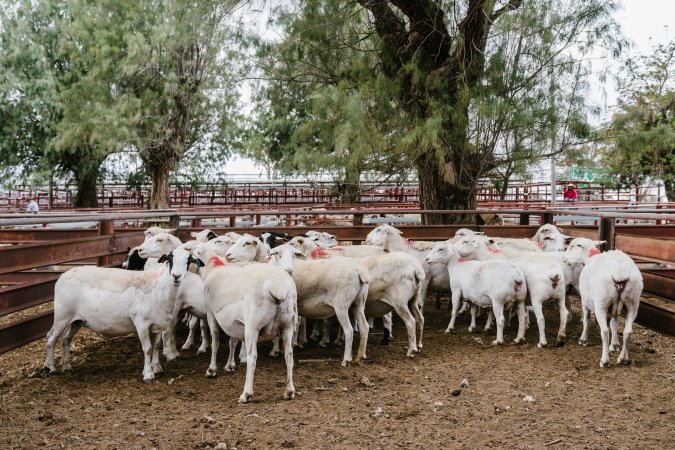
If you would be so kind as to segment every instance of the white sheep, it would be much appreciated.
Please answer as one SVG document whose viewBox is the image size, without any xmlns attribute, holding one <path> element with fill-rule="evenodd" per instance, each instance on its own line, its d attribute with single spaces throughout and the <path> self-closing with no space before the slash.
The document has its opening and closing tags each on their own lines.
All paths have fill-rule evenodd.
<svg viewBox="0 0 675 450">
<path fill-rule="evenodd" d="M 412 241 L 403 237 L 401 231 L 390 225 L 386 224 L 382 224 L 369 232 L 366 239 L 366 243 L 376 246 L 381 246 L 385 252 L 393 252 L 398 251 L 408 253 L 417 258 L 425 272 L 425 280 L 422 287 L 420 298 L 421 303 L 419 308 L 423 310 L 425 300 L 428 289 L 444 292 L 448 292 L 450 289 L 449 278 L 447 268 L 437 265 L 429 265 L 426 261 L 426 257 L 430 250 L 433 249 L 437 242 L 417 241 Z"/>
<path fill-rule="evenodd" d="M 538 244 L 529 239 L 523 238 L 513 238 L 491 237 L 490 238 L 499 249 L 512 250 L 523 252 L 542 252 L 542 250 Z M 465 228 L 461 228 L 455 234 L 455 238 L 475 236 L 484 236 L 484 232 L 476 232 Z"/>
<path fill-rule="evenodd" d="M 63 274 L 56 283 L 54 297 L 54 323 L 47 336 L 47 350 L 44 365 L 48 371 L 55 371 L 53 356 L 56 340 L 63 335 L 62 346 L 62 366 L 64 371 L 70 369 L 70 347 L 73 337 L 80 328 L 84 326 L 106 337 L 124 336 L 135 331 L 141 342 L 144 355 L 143 379 L 147 382 L 154 380 L 155 376 L 162 373 L 158 351 L 160 333 L 168 327 L 185 279 L 188 274 L 188 265 L 194 260 L 186 251 L 178 250 L 161 258 L 169 262 L 169 267 L 161 271 L 129 271 L 120 269 L 86 266 L 77 267 Z"/>
<path fill-rule="evenodd" d="M 544 252 L 561 251 L 565 251 L 565 242 L 568 236 L 564 235 L 561 229 L 551 224 L 545 224 L 540 227 L 532 238 L 532 240 L 539 245 Z"/>
<path fill-rule="evenodd" d="M 292 276 L 297 288 L 298 310 L 300 316 L 311 319 L 325 319 L 336 316 L 343 330 L 345 337 L 345 347 L 342 364 L 345 367 L 352 359 L 353 328 L 349 319 L 349 310 L 352 309 L 360 330 L 360 341 L 357 356 L 357 363 L 366 357 L 366 347 L 369 328 L 364 313 L 370 277 L 367 269 L 358 260 L 342 257 L 307 261 L 296 261 Z M 238 262 L 251 261 L 258 257 L 258 247 L 252 243 L 247 244 L 243 237 L 228 252 L 228 261 Z M 321 345 L 328 345 L 323 340 Z"/>
<path fill-rule="evenodd" d="M 516 302 L 519 324 L 517 336 L 514 342 L 518 343 L 524 341 L 525 325 L 525 312 L 524 303 L 527 293 L 524 273 L 513 264 L 507 261 L 469 261 L 456 257 L 456 251 L 450 242 L 442 242 L 437 244 L 428 254 L 426 258 L 429 264 L 443 265 L 445 261 L 448 266 L 452 296 L 453 311 L 457 310 L 462 297 L 473 304 L 471 308 L 472 320 L 468 331 L 473 332 L 476 327 L 475 318 L 477 307 L 492 307 L 497 326 L 497 337 L 493 345 L 503 344 L 504 308 Z M 452 321 L 446 330 L 448 334 L 452 329 Z M 450 265 L 449 261 L 456 261 L 456 264 Z"/>
<path fill-rule="evenodd" d="M 420 308 L 419 296 L 422 295 L 422 287 L 424 283 L 425 273 L 422 266 L 414 256 L 400 252 L 393 252 L 359 259 L 368 270 L 370 277 L 365 313 L 367 317 L 383 317 L 395 311 L 404 322 L 408 335 L 408 344 L 407 357 L 413 357 L 422 347 L 424 318 Z"/>
<path fill-rule="evenodd" d="M 164 229 L 158 226 L 151 226 L 144 231 L 146 238 L 155 236 L 162 233 L 168 233 L 170 234 L 176 231 L 175 229 Z"/>
<path fill-rule="evenodd" d="M 524 274 L 527 287 L 527 293 L 532 305 L 537 320 L 539 331 L 539 348 L 545 347 L 547 343 L 545 335 L 545 319 L 543 313 L 543 302 L 548 299 L 557 300 L 560 316 L 560 325 L 556 342 L 557 346 L 564 345 L 565 341 L 568 312 L 565 303 L 565 290 L 566 284 L 562 267 L 554 258 L 545 253 L 519 252 L 496 249 L 489 246 L 491 239 L 484 236 L 475 236 L 473 237 L 464 237 L 454 244 L 455 249 L 460 257 L 475 260 L 484 261 L 496 259 L 507 259 L 518 267 Z"/>
<path fill-rule="evenodd" d="M 249 401 L 253 394 L 253 381 L 257 358 L 257 342 L 259 338 L 272 339 L 281 331 L 284 343 L 284 352 L 287 371 L 287 380 L 284 399 L 294 399 L 295 393 L 292 376 L 293 368 L 292 338 L 298 321 L 297 310 L 297 291 L 292 278 L 286 271 L 269 264 L 253 264 L 242 266 L 223 264 L 221 259 L 214 257 L 208 262 L 202 275 L 208 302 L 208 321 L 212 338 L 212 350 L 211 361 L 206 373 L 206 377 L 215 377 L 217 373 L 217 355 L 219 344 L 219 325 L 230 337 L 230 352 L 225 370 L 231 372 L 235 367 L 234 355 L 238 341 L 244 341 L 247 357 L 246 382 L 239 401 L 245 403 Z"/>
<path fill-rule="evenodd" d="M 383 253 L 383 249 L 377 246 L 365 245 L 334 246 L 323 249 L 313 239 L 300 236 L 295 236 L 289 243 L 313 259 L 336 256 L 353 257 L 364 257 L 377 255 Z"/>
<path fill-rule="evenodd" d="M 249 235 L 243 235 L 228 249 L 225 255 L 228 262 L 267 262 L 268 251 L 266 245 L 257 238 Z"/>
<path fill-rule="evenodd" d="M 600 361 L 600 367 L 609 367 L 609 352 L 618 350 L 619 343 L 617 329 L 618 316 L 625 310 L 625 323 L 623 333 L 623 346 L 617 360 L 617 364 L 626 364 L 630 362 L 628 351 L 628 345 L 632 330 L 633 323 L 637 315 L 643 286 L 643 280 L 639 269 L 632 259 L 621 251 L 611 251 L 600 254 L 585 255 L 585 266 L 581 273 L 579 284 L 582 303 L 583 332 L 579 341 L 580 345 L 586 345 L 588 336 L 588 312 L 592 310 L 601 329 L 602 349 L 602 355 Z M 611 330 L 611 344 L 608 327 L 608 315 L 610 320 L 609 326 Z"/>
<path fill-rule="evenodd" d="M 162 334 L 162 338 L 164 346 L 163 353 L 168 360 L 172 360 L 179 356 L 175 340 L 175 330 L 182 312 L 187 312 L 205 321 L 207 312 L 202 282 L 199 276 L 194 273 L 188 273 L 185 278 L 184 285 L 174 309 L 170 324 Z M 165 233 L 162 233 L 146 239 L 142 245 L 138 247 L 139 255 L 148 258 L 154 258 L 178 249 L 183 246 L 175 237 Z M 200 326 L 202 341 L 197 353 L 205 353 L 208 348 L 208 331 L 205 324 L 201 322 Z M 185 350 L 190 348 L 194 339 L 194 329 L 197 323 L 191 321 L 190 335 L 181 349 Z"/>
<path fill-rule="evenodd" d="M 205 229 L 198 232 L 191 232 L 191 236 L 198 242 L 207 242 L 218 237 L 216 233 L 209 229 Z"/>
</svg>

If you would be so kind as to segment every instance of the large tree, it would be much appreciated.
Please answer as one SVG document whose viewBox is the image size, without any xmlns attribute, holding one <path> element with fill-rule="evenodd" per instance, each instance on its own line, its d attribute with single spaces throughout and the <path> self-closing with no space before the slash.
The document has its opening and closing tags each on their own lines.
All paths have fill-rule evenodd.
<svg viewBox="0 0 675 450">
<path fill-rule="evenodd" d="M 291 152 L 295 163 L 302 154 L 312 163 L 327 161 L 321 155 L 342 156 L 344 161 L 330 170 L 366 166 L 383 172 L 415 170 L 419 180 L 421 208 L 429 209 L 470 209 L 475 207 L 477 182 L 501 169 L 503 176 L 530 161 L 565 150 L 587 131 L 583 95 L 588 68 L 585 61 L 599 41 L 616 51 L 622 45 L 610 15 L 615 3 L 580 0 L 525 0 L 497 1 L 369 0 L 347 1 L 334 0 L 321 3 L 303 2 L 288 14 L 291 19 L 281 23 L 285 40 L 265 47 L 273 62 L 262 65 L 276 95 L 267 97 L 272 110 L 277 102 L 285 106 L 270 118 L 274 138 L 281 138 L 283 159 Z M 424 223 L 471 220 L 469 217 L 424 216 Z M 301 105 L 292 115 L 287 105 Z"/>
<path fill-rule="evenodd" d="M 529 89 L 528 82 L 539 81 L 546 76 L 558 57 L 573 52 L 587 53 L 596 41 L 612 35 L 610 12 L 616 7 L 612 1 L 579 1 L 514 0 L 499 2 L 495 0 L 469 0 L 465 2 L 438 2 L 431 0 L 358 0 L 371 13 L 372 27 L 382 40 L 378 52 L 385 76 L 399 81 L 401 106 L 410 114 L 413 151 L 419 179 L 421 207 L 427 209 L 454 209 L 473 208 L 476 204 L 476 184 L 495 164 L 495 154 L 490 139 L 472 142 L 470 134 L 472 119 L 482 117 L 484 111 L 474 108 L 490 98 L 503 99 L 513 90 Z M 506 86 L 498 82 L 506 64 L 490 65 L 491 59 L 509 45 L 508 35 L 497 32 L 496 24 L 511 15 L 520 15 L 525 19 L 518 24 L 548 44 L 545 52 L 521 55 L 534 61 L 522 82 L 514 86 Z M 444 220 L 441 216 L 424 217 L 426 223 Z M 516 70 L 520 63 L 513 60 L 512 65 Z M 467 220 L 459 216 L 456 220 Z"/>
<path fill-rule="evenodd" d="M 618 176 L 621 185 L 636 186 L 644 183 L 647 177 L 663 181 L 668 200 L 675 202 L 675 40 L 667 44 L 655 46 L 653 54 L 628 59 L 619 79 L 620 85 L 617 110 L 611 122 L 605 127 L 604 134 L 608 139 L 605 149 L 608 161 L 613 173 Z"/>
<path fill-rule="evenodd" d="M 0 160 L 7 178 L 32 181 L 42 185 L 55 173 L 73 176 L 77 189 L 74 207 L 97 207 L 97 181 L 100 171 L 100 164 L 109 152 L 89 135 L 84 139 L 74 139 L 73 130 L 61 127 L 65 118 L 72 118 L 82 134 L 86 132 L 87 104 L 84 98 L 71 95 L 71 89 L 77 89 L 86 79 L 91 65 L 78 61 L 82 49 L 74 45 L 67 31 L 73 17 L 60 1 L 20 1 L 3 12 L 0 39 L 0 66 L 4 67 L 0 79 Z"/>
</svg>

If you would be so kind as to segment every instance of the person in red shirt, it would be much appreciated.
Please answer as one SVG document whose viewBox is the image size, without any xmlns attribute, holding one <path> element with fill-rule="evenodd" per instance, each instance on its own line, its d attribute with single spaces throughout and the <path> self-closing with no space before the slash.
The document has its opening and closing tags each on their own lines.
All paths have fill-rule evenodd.
<svg viewBox="0 0 675 450">
<path fill-rule="evenodd" d="M 570 184 L 565 187 L 563 195 L 564 199 L 562 200 L 565 202 L 576 202 L 578 198 L 577 192 L 574 185 Z"/>
</svg>

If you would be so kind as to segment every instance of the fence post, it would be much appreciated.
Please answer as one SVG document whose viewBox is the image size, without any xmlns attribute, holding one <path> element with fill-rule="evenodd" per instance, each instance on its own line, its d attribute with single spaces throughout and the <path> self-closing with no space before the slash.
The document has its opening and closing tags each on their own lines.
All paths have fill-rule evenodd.
<svg viewBox="0 0 675 450">
<path fill-rule="evenodd" d="M 234 228 L 236 225 L 236 216 L 230 216 L 229 219 L 229 226 L 230 228 Z"/>
<path fill-rule="evenodd" d="M 520 216 L 519 221 L 519 225 L 529 225 L 530 219 L 530 214 L 525 213 L 521 213 Z"/>
<path fill-rule="evenodd" d="M 114 220 L 99 220 L 98 236 L 110 236 L 114 235 Z M 111 259 L 109 255 L 108 255 L 98 257 L 97 264 L 99 266 L 105 266 L 109 264 Z M 111 254 L 113 251 L 113 239 L 109 239 L 108 246 L 108 250 Z"/>
<path fill-rule="evenodd" d="M 615 248 L 616 228 L 615 223 L 616 221 L 614 217 L 604 217 L 600 218 L 599 227 L 599 234 L 598 239 L 606 241 L 605 248 L 608 250 L 614 250 Z"/>
<path fill-rule="evenodd" d="M 202 219 L 196 218 L 191 220 L 191 227 L 194 228 L 199 228 L 202 226 L 201 223 Z"/>
<path fill-rule="evenodd" d="M 178 235 L 178 231 L 180 224 L 180 217 L 177 213 L 169 218 L 169 227 L 176 230 L 176 235 Z"/>
<path fill-rule="evenodd" d="M 542 214 L 541 219 L 541 224 L 553 224 L 554 218 L 554 214 L 549 212 Z"/>
</svg>

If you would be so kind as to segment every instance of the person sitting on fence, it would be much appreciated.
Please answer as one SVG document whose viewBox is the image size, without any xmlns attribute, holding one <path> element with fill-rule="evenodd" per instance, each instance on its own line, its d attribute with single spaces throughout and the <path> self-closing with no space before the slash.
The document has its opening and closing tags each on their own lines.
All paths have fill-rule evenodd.
<svg viewBox="0 0 675 450">
<path fill-rule="evenodd" d="M 570 184 L 565 187 L 563 195 L 564 199 L 562 200 L 565 202 L 576 202 L 578 199 L 578 195 L 574 185 Z"/>
<path fill-rule="evenodd" d="M 26 200 L 29 202 L 27 207 L 26 210 L 27 213 L 38 213 L 39 211 L 39 206 L 35 199 L 34 199 L 30 197 Z"/>
</svg>

